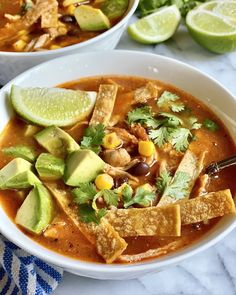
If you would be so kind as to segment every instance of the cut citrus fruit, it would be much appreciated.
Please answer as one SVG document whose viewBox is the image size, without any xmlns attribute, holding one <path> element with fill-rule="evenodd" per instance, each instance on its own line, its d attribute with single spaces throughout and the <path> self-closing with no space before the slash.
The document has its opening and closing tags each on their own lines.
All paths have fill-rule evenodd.
<svg viewBox="0 0 236 295">
<path fill-rule="evenodd" d="M 202 10 L 201 5 L 198 8 L 191 11 L 187 14 L 186 21 L 187 26 L 190 33 L 195 40 L 197 42 L 204 47 L 209 50 L 216 53 L 223 53 L 232 51 L 236 50 L 236 26 L 229 18 L 213 11 L 217 10 L 217 6 L 214 6 L 212 11 L 203 9 Z"/>
<path fill-rule="evenodd" d="M 13 84 L 10 95 L 11 101 L 15 110 L 20 116 L 29 121 L 42 126 L 49 126 L 53 125 L 60 126 L 68 126 L 82 120 L 88 116 L 93 109 L 96 99 L 97 92 L 89 92 L 77 90 L 70 90 L 58 88 L 24 88 L 14 85 Z"/>
<path fill-rule="evenodd" d="M 128 28 L 128 32 L 131 37 L 132 38 L 137 41 L 146 44 L 153 44 L 162 42 L 170 38 L 175 32 L 179 24 L 181 17 L 179 10 L 175 5 L 170 6 L 162 8 L 155 12 L 143 18 L 132 24 Z"/>
<path fill-rule="evenodd" d="M 236 23 L 236 1 L 218 1 L 218 2 L 214 9 L 213 10 L 214 12 L 226 17 L 230 20 Z"/>
</svg>

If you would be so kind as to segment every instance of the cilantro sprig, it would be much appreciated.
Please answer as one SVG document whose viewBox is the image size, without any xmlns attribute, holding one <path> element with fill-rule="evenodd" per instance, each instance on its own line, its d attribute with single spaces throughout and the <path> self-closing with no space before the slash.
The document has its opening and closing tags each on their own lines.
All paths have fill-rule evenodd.
<svg viewBox="0 0 236 295">
<path fill-rule="evenodd" d="M 163 196 L 168 196 L 173 198 L 177 200 L 185 198 L 188 195 L 189 183 L 191 180 L 191 178 L 189 174 L 185 172 L 181 171 L 178 171 L 175 175 L 170 183 L 165 188 Z"/>
<path fill-rule="evenodd" d="M 169 172 L 167 171 L 162 171 L 158 177 L 156 182 L 157 192 L 158 193 L 161 195 L 162 195 L 166 188 L 170 183 L 172 178 Z"/>
<path fill-rule="evenodd" d="M 92 125 L 85 129 L 84 135 L 81 142 L 81 148 L 84 149 L 88 149 L 92 150 L 96 153 L 98 153 L 101 151 L 101 147 L 100 147 L 103 141 L 103 139 L 105 135 L 105 126 L 102 124 L 98 124 L 96 125 Z"/>
<path fill-rule="evenodd" d="M 156 194 L 155 193 L 145 189 L 146 188 L 140 187 L 139 186 L 136 190 L 135 194 L 133 197 L 130 190 L 129 194 L 126 189 L 126 192 L 124 200 L 124 208 L 126 208 L 132 205 L 136 204 L 140 205 L 144 207 L 150 206 L 152 202 L 156 198 Z"/>
<path fill-rule="evenodd" d="M 109 190 L 105 189 L 103 190 L 97 191 L 95 185 L 91 183 L 81 183 L 78 187 L 72 190 L 72 195 L 74 199 L 74 202 L 78 204 L 79 208 L 78 213 L 80 218 L 83 222 L 88 223 L 92 222 L 99 223 L 100 219 L 106 214 L 106 208 L 101 208 L 100 210 L 97 206 L 96 202 L 99 197 L 103 198 L 107 206 L 107 207 L 112 206 L 113 206 L 117 207 L 118 201 L 118 194 L 114 191 L 116 190 Z"/>
<path fill-rule="evenodd" d="M 155 119 L 151 110 L 151 107 L 149 106 L 145 106 L 143 107 L 135 108 L 134 110 L 130 111 L 127 115 L 127 121 L 130 126 L 133 123 L 139 123 L 143 125 L 146 125 L 146 127 L 157 128 L 159 125 L 159 121 Z"/>
<path fill-rule="evenodd" d="M 217 131 L 219 128 L 219 127 L 213 120 L 209 119 L 205 119 L 203 122 L 203 127 L 213 132 Z"/>
</svg>

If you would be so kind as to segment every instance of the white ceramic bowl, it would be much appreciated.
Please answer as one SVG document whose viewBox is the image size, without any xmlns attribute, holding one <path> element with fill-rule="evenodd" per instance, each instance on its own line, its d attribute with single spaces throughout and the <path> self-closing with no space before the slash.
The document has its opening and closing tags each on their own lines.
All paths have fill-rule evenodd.
<svg viewBox="0 0 236 295">
<path fill-rule="evenodd" d="M 230 131 L 233 137 L 236 139 L 236 124 L 235 120 L 236 106 L 236 99 L 224 87 L 210 77 L 191 67 L 175 60 L 160 56 L 144 53 L 125 51 L 107 51 L 84 54 L 79 54 L 65 57 L 53 60 L 35 67 L 20 75 L 5 86 L 0 92 L 0 131 L 4 128 L 10 117 L 11 111 L 7 105 L 6 99 L 11 87 L 12 83 L 22 86 L 53 86 L 65 82 L 88 76 L 115 74 L 120 75 L 134 75 L 157 79 L 170 83 L 192 94 L 202 101 L 211 106 L 211 109 L 220 116 Z M 0 209 L 0 231 L 8 238 L 27 251 L 43 259 L 56 265 L 61 266 L 70 271 L 79 275 L 101 279 L 125 279 L 134 278 L 147 273 L 160 271 L 170 265 L 176 264 L 185 259 L 211 246 L 220 240 L 236 226 L 235 216 L 226 216 L 209 232 L 203 238 L 193 245 L 162 258 L 131 265 L 110 265 L 90 263 L 72 259 L 58 254 L 47 249 L 34 242 L 22 233 L 8 217 L 1 207 Z"/>
<path fill-rule="evenodd" d="M 121 36 L 130 18 L 133 14 L 138 6 L 139 0 L 129 0 L 129 6 L 125 15 L 122 20 L 110 29 L 103 33 L 87 41 L 81 42 L 81 43 L 55 50 L 51 50 L 38 52 L 6 52 L 0 51 L 0 85 L 3 85 L 24 71 L 36 65 L 41 63 L 61 56 L 83 52 L 87 52 L 103 50 L 110 50 L 115 48 L 118 43 Z"/>
</svg>

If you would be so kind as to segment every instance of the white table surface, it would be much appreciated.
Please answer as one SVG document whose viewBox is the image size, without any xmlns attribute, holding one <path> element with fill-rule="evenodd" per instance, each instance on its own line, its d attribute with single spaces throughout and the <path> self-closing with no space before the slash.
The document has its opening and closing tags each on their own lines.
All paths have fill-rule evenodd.
<svg viewBox="0 0 236 295">
<path fill-rule="evenodd" d="M 123 294 L 148 295 L 152 294 L 159 295 L 236 295 L 236 229 L 222 241 L 215 246 L 191 258 L 186 260 L 177 266 L 168 268 L 167 270 L 154 274 L 147 275 L 136 279 L 124 281 L 104 281 L 80 277 L 65 272 L 63 280 L 54 293 L 56 295 L 73 295 L 77 294 L 96 295 L 114 295 Z M 231 91 L 236 96 L 236 52 L 223 55 L 218 55 L 208 52 L 197 45 L 191 38 L 186 31 L 184 27 L 180 27 L 174 38 L 162 44 L 154 46 L 138 44 L 130 40 L 126 33 L 123 35 L 117 48 L 122 49 L 145 51 L 167 56 L 180 60 L 194 66 L 207 73 L 219 81 Z"/>
</svg>

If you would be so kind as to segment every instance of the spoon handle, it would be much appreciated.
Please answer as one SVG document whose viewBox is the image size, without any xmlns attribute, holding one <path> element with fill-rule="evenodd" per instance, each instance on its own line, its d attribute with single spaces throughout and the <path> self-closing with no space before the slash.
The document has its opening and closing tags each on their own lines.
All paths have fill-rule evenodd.
<svg viewBox="0 0 236 295">
<path fill-rule="evenodd" d="M 211 163 L 206 169 L 206 173 L 209 175 L 213 175 L 213 174 L 217 173 L 223 169 L 229 167 L 233 165 L 236 165 L 236 155 L 234 155 L 226 159 L 222 160 L 218 162 Z"/>
</svg>

